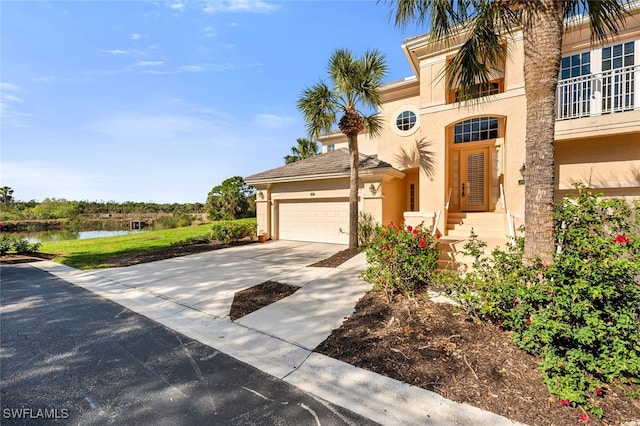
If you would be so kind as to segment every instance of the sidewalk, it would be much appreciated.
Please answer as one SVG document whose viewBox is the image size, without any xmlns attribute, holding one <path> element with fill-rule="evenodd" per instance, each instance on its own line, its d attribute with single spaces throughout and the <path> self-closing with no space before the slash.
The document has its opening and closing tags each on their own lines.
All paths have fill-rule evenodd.
<svg viewBox="0 0 640 426">
<path fill-rule="evenodd" d="M 371 286 L 358 279 L 358 274 L 365 266 L 364 254 L 360 254 L 337 268 L 308 268 L 309 256 L 323 257 L 336 247 L 314 246 L 314 253 L 304 252 L 306 246 L 288 247 L 253 245 L 255 251 L 229 249 L 129 267 L 103 270 L 81 271 L 48 261 L 38 262 L 33 265 L 147 317 L 165 326 L 210 346 L 316 396 L 385 425 L 512 425 L 518 423 L 475 407 L 450 401 L 435 393 L 355 367 L 311 351 L 320 343 L 352 313 L 356 303 Z M 227 315 L 235 292 L 267 280 L 271 280 L 302 287 L 297 293 L 232 322 Z M 284 250 L 279 254 L 289 256 L 285 261 L 277 261 L 274 250 Z M 251 259 L 252 267 L 242 268 L 243 260 Z M 215 270 L 216 280 L 210 278 Z"/>
</svg>

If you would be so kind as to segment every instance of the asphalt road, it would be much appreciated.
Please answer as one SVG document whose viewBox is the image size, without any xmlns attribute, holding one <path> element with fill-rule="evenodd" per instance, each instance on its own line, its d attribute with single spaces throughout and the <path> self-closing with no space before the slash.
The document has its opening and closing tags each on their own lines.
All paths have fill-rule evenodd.
<svg viewBox="0 0 640 426">
<path fill-rule="evenodd" d="M 0 272 L 0 424 L 57 424 L 226 425 L 359 425 L 373 424 L 370 420 L 321 400 L 239 361 L 87 291 L 29 265 L 2 265 Z"/>
</svg>

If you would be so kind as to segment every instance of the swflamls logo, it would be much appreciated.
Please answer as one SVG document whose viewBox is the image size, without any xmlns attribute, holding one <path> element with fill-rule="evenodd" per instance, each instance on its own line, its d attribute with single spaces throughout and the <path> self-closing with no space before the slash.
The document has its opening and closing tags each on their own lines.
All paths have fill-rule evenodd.
<svg viewBox="0 0 640 426">
<path fill-rule="evenodd" d="M 69 414 L 68 409 L 65 408 L 61 409 L 42 409 L 20 408 L 5 408 L 2 412 L 3 419 L 69 419 Z"/>
</svg>

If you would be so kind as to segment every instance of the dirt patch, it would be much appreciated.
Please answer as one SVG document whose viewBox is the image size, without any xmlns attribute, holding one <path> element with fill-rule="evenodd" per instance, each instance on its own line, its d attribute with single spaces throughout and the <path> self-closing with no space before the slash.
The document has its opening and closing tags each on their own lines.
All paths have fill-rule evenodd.
<svg viewBox="0 0 640 426">
<path fill-rule="evenodd" d="M 245 240 L 227 244 L 222 244 L 214 242 L 208 243 L 184 245 L 180 246 L 174 246 L 134 253 L 127 253 L 111 257 L 104 263 L 108 267 L 122 267 L 172 258 L 216 250 L 236 246 L 241 246 L 257 242 L 255 241 Z"/>
<path fill-rule="evenodd" d="M 288 285 L 272 281 L 268 281 L 258 285 L 235 293 L 229 316 L 232 321 L 233 321 L 259 309 L 269 305 L 290 295 L 297 291 L 298 287 Z"/>
<path fill-rule="evenodd" d="M 315 267 L 332 267 L 334 268 L 340 265 L 355 256 L 359 253 L 358 249 L 346 249 L 337 253 L 326 259 L 317 262 L 308 266 Z"/>
<path fill-rule="evenodd" d="M 38 253 L 35 253 L 28 255 L 8 254 L 0 256 L 0 263 L 5 264 L 11 264 L 30 263 L 45 260 L 50 260 L 58 256 L 54 254 Z"/>
<path fill-rule="evenodd" d="M 563 406 L 550 395 L 537 370 L 538 359 L 523 352 L 512 343 L 509 333 L 491 324 L 476 322 L 450 305 L 436 303 L 423 299 L 410 300 L 397 295 L 390 304 L 381 292 L 369 292 L 359 303 L 353 315 L 315 350 L 320 353 L 368 370 L 432 391 L 457 402 L 467 403 L 529 425 L 568 425 L 580 423 L 578 419 L 582 411 Z M 590 424 L 614 425 L 633 420 L 640 420 L 640 402 L 625 395 L 625 390 L 610 388 L 599 402 L 606 416 L 602 421 L 590 415 Z"/>
</svg>

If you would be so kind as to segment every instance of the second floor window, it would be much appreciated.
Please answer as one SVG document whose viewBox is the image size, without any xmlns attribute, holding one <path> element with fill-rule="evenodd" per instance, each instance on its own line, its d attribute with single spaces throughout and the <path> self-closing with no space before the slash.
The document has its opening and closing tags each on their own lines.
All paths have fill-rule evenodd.
<svg viewBox="0 0 640 426">
<path fill-rule="evenodd" d="M 454 128 L 454 143 L 460 143 L 485 140 L 498 138 L 499 128 L 499 119 L 496 117 L 477 117 L 457 123 Z"/>
<path fill-rule="evenodd" d="M 331 144 L 327 145 L 327 152 L 330 152 L 335 150 L 335 144 Z"/>
</svg>

